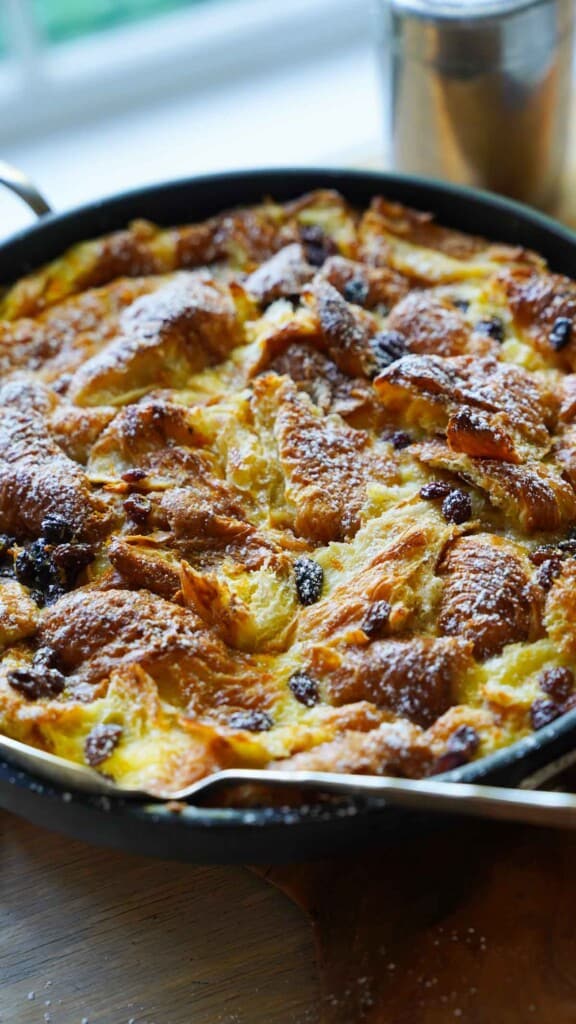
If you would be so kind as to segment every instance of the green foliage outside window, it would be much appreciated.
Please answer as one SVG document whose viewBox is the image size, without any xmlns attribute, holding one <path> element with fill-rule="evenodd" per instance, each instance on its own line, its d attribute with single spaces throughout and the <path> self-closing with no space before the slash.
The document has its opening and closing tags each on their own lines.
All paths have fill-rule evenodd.
<svg viewBox="0 0 576 1024">
<path fill-rule="evenodd" d="M 42 33 L 49 42 L 58 43 L 148 18 L 152 16 L 199 5 L 210 0 L 34 0 L 34 5 Z"/>
</svg>

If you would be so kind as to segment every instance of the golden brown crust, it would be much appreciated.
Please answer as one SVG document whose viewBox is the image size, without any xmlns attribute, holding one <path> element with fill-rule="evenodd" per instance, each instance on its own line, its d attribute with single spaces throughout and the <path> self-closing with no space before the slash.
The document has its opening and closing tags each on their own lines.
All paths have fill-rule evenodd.
<svg viewBox="0 0 576 1024">
<path fill-rule="evenodd" d="M 489 535 L 478 535 L 459 539 L 449 548 L 440 566 L 440 574 L 443 579 L 443 589 L 438 621 L 440 632 L 446 635 L 460 636 L 471 641 L 477 658 L 483 659 L 501 651 L 506 644 L 534 640 L 542 634 L 541 618 L 543 593 L 531 580 L 533 567 L 520 547 L 502 538 Z"/>
<path fill-rule="evenodd" d="M 496 344 L 486 337 L 474 335 L 470 326 L 462 314 L 449 299 L 439 296 L 435 296 L 428 291 L 412 292 L 394 307 L 388 320 L 388 328 L 399 331 L 405 336 L 408 351 L 415 354 L 432 354 L 444 357 L 457 356 L 472 352 L 487 354 L 495 350 Z"/>
<path fill-rule="evenodd" d="M 365 700 L 420 725 L 430 725 L 455 702 L 455 681 L 464 670 L 470 655 L 470 645 L 457 639 L 447 638 L 414 637 L 409 640 L 378 639 L 368 646 L 349 646 L 335 652 L 334 667 L 324 666 L 323 681 L 330 701 L 337 705 Z M 319 662 L 312 653 L 312 666 Z"/>
<path fill-rule="evenodd" d="M 352 536 L 359 527 L 361 509 L 366 497 L 367 480 L 391 480 L 394 476 L 394 467 L 385 451 L 379 451 L 365 432 L 319 416 L 307 399 L 293 388 L 286 388 L 281 392 L 275 429 L 280 461 L 285 476 L 287 500 L 297 509 L 293 526 L 296 533 L 313 541 L 327 542 Z"/>
<path fill-rule="evenodd" d="M 115 742 L 97 767 L 123 783 L 170 791 L 221 767 L 251 765 L 400 774 L 418 778 L 484 754 L 542 724 L 542 714 L 561 714 L 576 664 L 576 625 L 573 613 L 576 564 L 576 389 L 573 359 L 576 284 L 549 272 L 537 255 L 444 228 L 427 215 L 376 197 L 367 211 L 358 211 L 329 189 L 281 205 L 270 200 L 192 225 L 163 229 L 142 221 L 104 238 L 83 243 L 4 293 L 0 312 L 0 731 L 77 761 L 90 763 L 94 731 L 113 725 Z M 564 690 L 551 698 L 545 686 L 560 668 Z"/>
<path fill-rule="evenodd" d="M 503 292 L 515 324 L 521 335 L 539 352 L 549 360 L 566 370 L 576 370 L 576 337 L 571 338 L 566 346 L 559 351 L 554 346 L 551 340 L 552 331 L 558 318 L 567 318 L 571 323 L 576 314 L 576 285 L 572 280 L 561 275 L 548 274 L 544 275 L 531 267 L 502 272 L 498 282 Z"/>
<path fill-rule="evenodd" d="M 544 463 L 532 461 L 521 466 L 512 465 L 508 462 L 491 458 L 475 458 L 454 452 L 443 442 L 427 442 L 415 447 L 414 454 L 426 465 L 453 472 L 466 481 L 472 483 L 485 494 L 489 502 L 502 511 L 510 528 L 526 533 L 565 531 L 576 521 L 576 494 L 554 463 Z"/>
<path fill-rule="evenodd" d="M 461 451 L 465 451 L 470 427 L 456 418 L 469 409 L 481 414 L 484 433 L 493 432 L 497 446 L 506 438 L 506 444 L 516 446 L 514 461 L 523 459 L 533 445 L 539 451 L 548 451 L 551 445 L 550 429 L 555 422 L 556 402 L 552 392 L 534 376 L 518 367 L 500 362 L 495 359 L 464 356 L 449 359 L 428 355 L 424 356 L 408 356 L 395 362 L 376 379 L 375 385 L 384 404 L 393 412 L 400 412 L 410 419 L 420 412 L 441 429 L 451 433 L 451 444 L 457 435 Z M 474 447 L 476 442 L 473 438 L 468 446 Z"/>
</svg>

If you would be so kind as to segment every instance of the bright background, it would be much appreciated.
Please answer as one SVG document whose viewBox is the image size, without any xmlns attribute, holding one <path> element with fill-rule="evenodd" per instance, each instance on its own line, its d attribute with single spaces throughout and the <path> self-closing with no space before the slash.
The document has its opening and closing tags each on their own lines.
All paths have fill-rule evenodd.
<svg viewBox="0 0 576 1024">
<path fill-rule="evenodd" d="M 365 0 L 239 0 L 0 0 L 0 157 L 15 164 L 33 178 L 57 210 L 132 186 L 203 172 L 237 167 L 375 162 L 381 156 L 382 121 L 378 59 L 378 22 L 375 2 Z M 0 193 L 0 235 L 6 235 L 32 219 L 16 199 Z"/>
</svg>

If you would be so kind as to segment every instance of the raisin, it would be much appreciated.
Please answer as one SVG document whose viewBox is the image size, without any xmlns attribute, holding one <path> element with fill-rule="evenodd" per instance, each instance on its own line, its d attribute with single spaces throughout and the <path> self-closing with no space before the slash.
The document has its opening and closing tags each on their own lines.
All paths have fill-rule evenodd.
<svg viewBox="0 0 576 1024">
<path fill-rule="evenodd" d="M 389 439 L 394 449 L 398 451 L 406 448 L 413 443 L 413 439 L 407 432 L 401 431 L 394 431 Z"/>
<path fill-rule="evenodd" d="M 444 754 L 439 757 L 434 766 L 434 774 L 453 770 L 469 762 L 479 748 L 480 738 L 475 728 L 468 725 L 461 725 L 449 737 Z"/>
<path fill-rule="evenodd" d="M 451 753 L 447 751 L 439 757 L 438 757 L 434 764 L 431 774 L 438 774 L 452 771 L 460 767 L 466 763 L 466 759 L 463 759 L 462 755 L 456 752 Z"/>
<path fill-rule="evenodd" d="M 471 726 L 465 724 L 458 727 L 451 735 L 448 740 L 447 747 L 448 752 L 453 753 L 464 753 L 469 760 L 479 748 L 480 738 L 477 731 Z"/>
<path fill-rule="evenodd" d="M 66 543 L 55 546 L 47 545 L 45 539 L 41 538 L 19 553 L 16 558 L 14 567 L 16 578 L 31 589 L 33 599 L 41 607 L 47 604 L 52 604 L 71 589 L 79 572 L 93 560 L 94 554 L 90 545 Z"/>
<path fill-rule="evenodd" d="M 391 605 L 385 600 L 379 600 L 372 603 L 370 607 L 364 616 L 361 623 L 361 628 L 366 634 L 369 637 L 377 636 L 387 624 L 389 620 L 391 612 Z"/>
<path fill-rule="evenodd" d="M 252 710 L 234 712 L 230 717 L 228 721 L 230 728 L 255 732 L 267 731 L 273 727 L 273 720 L 267 712 Z"/>
<path fill-rule="evenodd" d="M 562 566 L 561 559 L 556 556 L 545 561 L 540 564 L 536 574 L 536 582 L 546 591 L 550 590 L 554 581 L 561 571 Z"/>
<path fill-rule="evenodd" d="M 9 550 L 13 547 L 16 542 L 14 538 L 8 535 L 4 534 L 0 534 L 0 558 L 4 558 L 8 554 Z"/>
<path fill-rule="evenodd" d="M 558 317 L 554 323 L 549 338 L 550 345 L 556 351 L 560 351 L 568 345 L 571 339 L 572 333 L 572 321 L 565 317 Z"/>
<path fill-rule="evenodd" d="M 124 508 L 127 514 L 133 522 L 140 525 L 145 523 L 151 511 L 152 506 L 149 498 L 141 494 L 131 494 L 124 502 Z"/>
<path fill-rule="evenodd" d="M 421 498 L 425 500 L 444 499 L 453 491 L 453 486 L 444 481 L 436 480 L 423 486 L 420 490 L 419 494 Z"/>
<path fill-rule="evenodd" d="M 44 540 L 51 544 L 63 544 L 71 541 L 74 534 L 74 530 L 64 517 L 56 513 L 51 513 L 44 518 L 41 525 L 41 532 Z"/>
<path fill-rule="evenodd" d="M 296 588 L 299 600 L 301 604 L 306 606 L 311 605 L 318 601 L 322 593 L 324 578 L 324 572 L 321 566 L 317 562 L 310 558 L 304 556 L 297 559 L 294 563 L 294 568 Z"/>
<path fill-rule="evenodd" d="M 534 550 L 530 555 L 530 560 L 537 566 L 541 565 L 552 558 L 557 557 L 557 550 L 555 546 L 550 544 L 541 545 Z"/>
<path fill-rule="evenodd" d="M 15 538 L 5 534 L 0 534 L 0 577 L 9 577 L 14 575 L 14 560 L 11 551 L 16 542 Z"/>
<path fill-rule="evenodd" d="M 333 240 L 317 225 L 305 225 L 300 228 L 300 234 L 305 250 L 308 263 L 317 267 L 322 266 L 327 259 L 338 252 L 337 248 Z"/>
<path fill-rule="evenodd" d="M 405 336 L 399 331 L 390 330 L 378 332 L 371 340 L 371 347 L 375 360 L 377 373 L 381 371 L 404 356 L 407 350 Z"/>
<path fill-rule="evenodd" d="M 554 700 L 538 698 L 533 702 L 530 711 L 530 717 L 533 730 L 539 730 L 553 721 L 562 714 L 562 709 Z"/>
<path fill-rule="evenodd" d="M 559 542 L 557 546 L 560 551 L 564 554 L 571 556 L 576 556 L 576 540 L 572 539 L 567 539 Z"/>
<path fill-rule="evenodd" d="M 369 288 L 367 283 L 362 278 L 356 277 L 346 282 L 343 289 L 343 297 L 349 302 L 357 305 L 364 306 L 369 294 Z"/>
<path fill-rule="evenodd" d="M 289 680 L 289 688 L 296 699 L 302 704 L 307 707 L 312 707 L 318 703 L 320 696 L 318 682 L 301 669 L 292 674 Z"/>
<path fill-rule="evenodd" d="M 56 567 L 65 574 L 66 580 L 68 583 L 79 574 L 78 573 L 89 565 L 94 560 L 94 550 L 89 544 L 61 544 L 54 549 L 52 553 L 52 558 Z"/>
<path fill-rule="evenodd" d="M 44 593 L 44 604 L 48 606 L 53 604 L 67 593 L 66 588 L 60 584 L 50 584 Z"/>
<path fill-rule="evenodd" d="M 65 687 L 65 676 L 55 668 L 49 668 L 42 665 L 37 667 L 33 665 L 25 668 L 16 669 L 8 673 L 7 678 L 10 686 L 29 700 L 36 700 L 42 698 L 50 698 L 55 697 L 62 693 Z"/>
<path fill-rule="evenodd" d="M 140 468 L 133 468 L 124 472 L 121 476 L 123 481 L 130 484 L 139 482 L 146 478 L 148 474 L 146 471 Z"/>
<path fill-rule="evenodd" d="M 484 334 L 490 337 L 501 344 L 505 338 L 505 329 L 504 324 L 500 317 L 496 316 L 491 316 L 481 320 L 477 323 L 476 328 L 479 332 Z"/>
<path fill-rule="evenodd" d="M 539 687 L 551 698 L 562 705 L 573 693 L 575 682 L 574 674 L 568 667 L 556 667 L 543 671 L 538 680 Z"/>
<path fill-rule="evenodd" d="M 15 571 L 17 579 L 22 583 L 35 589 L 46 590 L 50 584 L 55 584 L 60 582 L 59 574 L 43 539 L 36 540 L 26 549 L 20 551 L 15 560 Z"/>
<path fill-rule="evenodd" d="M 119 744 L 123 731 L 122 726 L 110 724 L 111 725 L 100 724 L 93 728 L 86 739 L 84 745 L 84 752 L 86 763 L 93 767 L 97 766 L 110 757 L 113 752 Z"/>
<path fill-rule="evenodd" d="M 447 521 L 458 525 L 470 520 L 472 513 L 472 502 L 469 494 L 458 489 L 455 489 L 448 495 L 444 499 L 441 507 L 443 516 Z"/>
<path fill-rule="evenodd" d="M 73 375 L 70 373 L 65 373 L 53 381 L 50 386 L 55 393 L 61 395 L 65 395 L 69 388 Z"/>
</svg>

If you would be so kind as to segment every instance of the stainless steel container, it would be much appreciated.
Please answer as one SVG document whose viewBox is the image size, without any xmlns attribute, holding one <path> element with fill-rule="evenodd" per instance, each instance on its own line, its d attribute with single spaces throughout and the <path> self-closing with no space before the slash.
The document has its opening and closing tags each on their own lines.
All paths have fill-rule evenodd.
<svg viewBox="0 0 576 1024">
<path fill-rule="evenodd" d="M 394 169 L 476 186 L 507 194 L 544 208 L 553 207 L 558 198 L 569 124 L 575 9 L 575 0 L 380 0 L 381 49 L 384 61 L 389 159 Z"/>
</svg>

